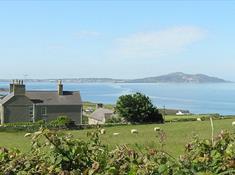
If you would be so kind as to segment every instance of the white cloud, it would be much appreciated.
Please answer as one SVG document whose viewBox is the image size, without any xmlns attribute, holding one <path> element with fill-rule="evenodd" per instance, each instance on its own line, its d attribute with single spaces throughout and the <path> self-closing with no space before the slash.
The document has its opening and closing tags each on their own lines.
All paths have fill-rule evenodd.
<svg viewBox="0 0 235 175">
<path fill-rule="evenodd" d="M 181 27 L 177 27 L 166 29 L 167 30 L 148 32 L 136 33 L 123 38 L 116 39 L 116 44 L 113 50 L 113 54 L 120 57 L 140 58 L 157 58 L 161 57 L 165 55 L 169 55 L 178 53 L 185 49 L 187 46 L 203 38 L 205 34 L 205 31 L 196 27 L 185 26 Z"/>
<path fill-rule="evenodd" d="M 83 38 L 97 37 L 101 35 L 99 32 L 91 31 L 87 31 L 83 30 L 83 31 L 76 32 L 75 35 L 76 37 L 80 39 Z"/>
</svg>

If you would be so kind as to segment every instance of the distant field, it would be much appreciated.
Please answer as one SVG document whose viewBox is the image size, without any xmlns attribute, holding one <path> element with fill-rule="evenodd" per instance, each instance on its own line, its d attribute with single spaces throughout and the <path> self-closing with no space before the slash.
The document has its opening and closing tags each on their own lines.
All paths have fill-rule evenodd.
<svg viewBox="0 0 235 175">
<path fill-rule="evenodd" d="M 205 117 L 209 117 L 211 115 L 207 114 L 209 115 L 205 114 L 206 115 L 198 115 L 194 114 L 192 115 L 166 115 L 165 117 L 165 121 L 170 121 L 180 119 L 193 119 Z"/>
<path fill-rule="evenodd" d="M 143 147 L 159 147 L 158 137 L 156 137 L 157 133 L 153 131 L 153 127 L 157 126 L 161 128 L 165 131 L 166 135 L 166 144 L 165 149 L 172 154 L 176 156 L 184 152 L 184 145 L 189 142 L 194 134 L 198 134 L 202 138 L 210 138 L 211 130 L 209 121 L 203 121 L 201 122 L 195 121 L 191 122 L 177 122 L 162 124 L 136 125 L 121 126 L 109 127 L 106 128 L 107 133 L 101 136 L 103 143 L 108 144 L 110 148 L 114 147 L 118 144 L 127 144 L 134 147 L 136 143 Z M 0 146 L 8 147 L 15 147 L 25 152 L 30 151 L 30 139 L 23 137 L 25 133 L 21 132 L 0 132 Z M 235 119 L 214 120 L 215 133 L 218 133 L 222 129 L 224 130 L 235 131 L 231 124 Z M 92 131 L 90 130 L 77 130 L 75 131 L 65 131 L 72 133 L 76 138 L 87 139 L 86 135 L 87 131 Z M 139 134 L 135 135 L 131 134 L 130 130 L 135 128 L 139 130 Z M 113 132 L 118 132 L 121 134 L 118 136 L 113 136 Z"/>
</svg>

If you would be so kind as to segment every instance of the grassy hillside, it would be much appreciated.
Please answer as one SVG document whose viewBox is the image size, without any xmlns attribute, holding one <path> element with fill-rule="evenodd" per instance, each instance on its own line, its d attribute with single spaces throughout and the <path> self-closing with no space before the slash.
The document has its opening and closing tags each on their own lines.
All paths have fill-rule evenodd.
<svg viewBox="0 0 235 175">
<path fill-rule="evenodd" d="M 164 75 L 153 77 L 149 77 L 140 79 L 136 79 L 127 81 L 125 82 L 134 83 L 224 83 L 229 82 L 220 78 L 208 76 L 209 75 L 199 74 L 186 74 L 182 72 L 174 72 L 176 73 L 172 73 Z"/>
<path fill-rule="evenodd" d="M 158 137 L 156 132 L 152 129 L 157 126 L 161 128 L 165 131 L 166 135 L 166 142 L 165 149 L 172 154 L 176 156 L 183 153 L 185 144 L 190 141 L 193 135 L 197 134 L 203 138 L 210 138 L 211 130 L 209 121 L 203 121 L 199 122 L 195 121 L 193 122 L 177 122 L 162 124 L 136 125 L 119 126 L 111 127 L 106 128 L 107 133 L 101 136 L 102 141 L 107 144 L 112 148 L 119 144 L 128 144 L 133 147 L 137 144 L 141 147 L 158 147 L 160 146 Z M 13 133 L 0 132 L 0 146 L 9 147 L 15 147 L 26 152 L 30 150 L 30 142 L 29 138 L 24 137 L 25 132 L 11 132 Z M 231 124 L 235 119 L 225 119 L 221 120 L 214 120 L 215 133 L 218 133 L 221 129 L 225 130 L 234 131 L 234 129 Z M 65 131 L 71 133 L 77 138 L 86 139 L 86 134 L 88 130 L 77 130 L 75 131 Z M 137 129 L 139 132 L 139 134 L 134 135 L 130 133 L 130 129 Z M 121 134 L 117 136 L 113 136 L 114 131 Z"/>
</svg>

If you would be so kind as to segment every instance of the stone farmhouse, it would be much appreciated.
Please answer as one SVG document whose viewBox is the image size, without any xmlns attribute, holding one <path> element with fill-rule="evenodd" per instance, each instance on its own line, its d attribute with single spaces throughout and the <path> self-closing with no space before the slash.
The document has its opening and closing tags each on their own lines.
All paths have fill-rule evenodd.
<svg viewBox="0 0 235 175">
<path fill-rule="evenodd" d="M 38 120 L 44 120 L 48 121 L 53 120 L 60 116 L 66 116 L 72 119 L 76 124 L 80 124 L 82 120 L 82 102 L 81 97 L 79 91 L 64 91 L 62 82 L 58 81 L 58 91 L 26 91 L 25 84 L 24 86 L 23 80 L 14 80 L 10 85 L 10 90 L 9 94 L 0 100 L 0 118 L 1 124 L 7 123 L 18 122 L 30 122 L 30 121 L 34 122 Z"/>
</svg>

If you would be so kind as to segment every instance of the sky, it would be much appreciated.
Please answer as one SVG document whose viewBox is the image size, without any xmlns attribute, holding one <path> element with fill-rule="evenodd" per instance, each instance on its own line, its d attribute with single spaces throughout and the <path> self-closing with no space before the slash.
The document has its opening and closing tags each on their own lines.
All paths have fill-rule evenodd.
<svg viewBox="0 0 235 175">
<path fill-rule="evenodd" d="M 119 0 L 113 1 L 54 1 L 0 1 L 0 79 L 19 78 L 86 78 L 91 77 L 128 78 L 138 78 L 161 75 L 173 72 L 200 73 L 235 81 L 235 1 L 175 1 L 145 1 L 137 0 L 123 1 Z"/>
</svg>

